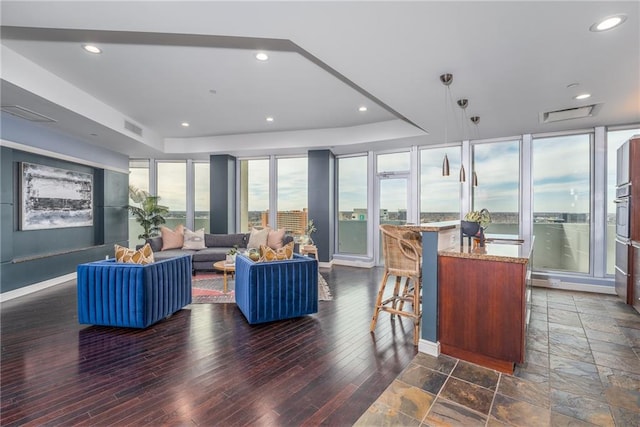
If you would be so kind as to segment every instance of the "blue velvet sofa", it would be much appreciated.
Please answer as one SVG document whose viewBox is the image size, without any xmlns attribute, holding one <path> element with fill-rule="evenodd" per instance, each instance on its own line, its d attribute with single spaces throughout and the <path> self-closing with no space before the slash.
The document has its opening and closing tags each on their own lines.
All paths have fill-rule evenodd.
<svg viewBox="0 0 640 427">
<path fill-rule="evenodd" d="M 192 302 L 192 267 L 190 254 L 165 260 L 145 265 L 118 263 L 113 259 L 82 264 L 77 267 L 77 281 L 78 323 L 87 324 L 139 328 L 145 328 L 172 314 Z"/>
<path fill-rule="evenodd" d="M 265 262 L 254 262 L 242 254 L 236 257 L 235 291 L 236 303 L 239 308 L 250 324 L 255 324 L 303 316 L 318 312 L 318 263 L 315 259 L 295 254 L 292 260 Z"/>
</svg>

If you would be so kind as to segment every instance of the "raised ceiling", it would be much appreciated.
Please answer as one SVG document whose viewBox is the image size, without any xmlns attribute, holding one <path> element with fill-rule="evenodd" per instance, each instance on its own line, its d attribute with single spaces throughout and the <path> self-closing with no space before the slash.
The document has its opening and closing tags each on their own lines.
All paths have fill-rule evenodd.
<svg viewBox="0 0 640 427">
<path fill-rule="evenodd" d="M 58 2 L 2 1 L 2 105 L 19 105 L 52 118 L 54 123 L 37 123 L 134 157 L 203 157 L 215 152 L 242 156 L 323 148 L 342 153 L 415 144 L 438 144 L 472 138 L 491 138 L 640 122 L 640 43 L 638 2 L 273 2 Z M 545 123 L 539 118 L 549 111 L 575 108 L 597 103 L 597 115 Z M 446 72 L 453 73 L 452 96 L 470 99 L 467 111 L 453 110 L 445 117 L 445 92 L 438 75 Z M 628 19 L 621 27 L 598 34 L 588 28 L 602 17 L 624 12 Z M 94 56 L 80 49 L 83 43 L 96 43 L 104 52 Z M 256 52 L 268 52 L 269 61 L 256 61 Z M 482 117 L 477 128 L 467 120 L 473 114 Z M 583 91 L 593 94 L 588 100 L 573 99 Z M 141 130 L 139 135 L 126 127 L 125 122 Z"/>
</svg>

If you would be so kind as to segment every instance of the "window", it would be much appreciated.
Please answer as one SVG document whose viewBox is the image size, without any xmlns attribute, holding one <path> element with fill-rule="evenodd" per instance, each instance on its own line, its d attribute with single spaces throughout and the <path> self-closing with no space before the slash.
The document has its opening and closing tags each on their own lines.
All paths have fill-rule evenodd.
<svg viewBox="0 0 640 427">
<path fill-rule="evenodd" d="M 169 207 L 169 212 L 166 218 L 166 226 L 173 229 L 180 224 L 186 225 L 186 219 L 187 199 L 186 182 L 187 178 L 186 171 L 186 162 L 157 162 L 157 193 L 159 197 L 159 204 Z"/>
<path fill-rule="evenodd" d="M 519 196 L 520 154 L 520 140 L 479 144 L 473 144 L 473 171 L 466 171 L 466 179 L 471 181 L 473 172 L 477 173 L 478 186 L 473 188 L 473 197 L 472 202 L 473 210 L 487 209 L 491 216 L 491 223 L 488 227 L 487 233 L 496 234 L 504 234 L 519 235 Z"/>
<path fill-rule="evenodd" d="M 460 219 L 460 185 L 458 177 L 461 161 L 461 147 L 447 147 L 445 148 L 423 149 L 420 153 L 420 222 L 423 223 L 456 220 Z M 442 176 L 442 166 L 445 153 L 449 161 L 451 175 L 447 176 Z"/>
<path fill-rule="evenodd" d="M 308 184 L 308 163 L 306 158 L 277 158 L 277 229 L 285 228 L 288 234 L 296 236 L 304 234 L 308 222 L 307 214 L 308 200 L 307 202 Z"/>
<path fill-rule="evenodd" d="M 338 158 L 337 162 L 338 180 L 338 253 L 361 255 L 367 255 L 368 203 L 367 196 L 368 192 L 367 177 L 367 155 L 362 156 Z"/>
<path fill-rule="evenodd" d="M 615 194 L 617 166 L 616 162 L 617 156 L 617 149 L 630 138 L 635 135 L 640 134 L 640 128 L 614 131 L 607 132 L 607 189 L 606 210 L 607 216 L 606 239 L 606 274 L 614 274 L 615 256 L 615 235 L 616 213 L 614 202 L 615 198 Z"/>
<path fill-rule="evenodd" d="M 270 177 L 269 172 L 269 159 L 256 159 L 252 160 L 240 160 L 240 232 L 248 232 L 254 227 L 263 227 L 269 225 L 269 181 Z"/>
<path fill-rule="evenodd" d="M 410 171 L 410 156 L 409 152 L 397 152 L 399 153 L 379 154 L 377 157 L 377 172 L 379 173 L 383 172 L 398 171 Z"/>
<path fill-rule="evenodd" d="M 129 185 L 134 187 L 140 190 L 149 191 L 150 174 L 149 173 L 149 160 L 131 160 L 129 163 Z M 143 229 L 133 216 L 129 214 L 128 224 L 129 236 L 129 246 L 135 246 L 136 242 L 141 242 L 138 236 L 143 233 Z M 135 205 L 135 203 L 129 198 L 128 205 Z"/>
<path fill-rule="evenodd" d="M 535 244 L 534 268 L 540 270 L 556 270 L 569 272 L 590 273 L 590 201 L 591 134 L 574 135 L 534 139 L 532 151 L 533 207 L 533 228 L 536 239 Z"/>
<path fill-rule="evenodd" d="M 203 228 L 206 230 L 210 230 L 210 226 L 209 222 L 210 216 L 210 163 L 198 162 L 193 164 L 194 170 L 194 229 L 197 230 Z"/>
</svg>

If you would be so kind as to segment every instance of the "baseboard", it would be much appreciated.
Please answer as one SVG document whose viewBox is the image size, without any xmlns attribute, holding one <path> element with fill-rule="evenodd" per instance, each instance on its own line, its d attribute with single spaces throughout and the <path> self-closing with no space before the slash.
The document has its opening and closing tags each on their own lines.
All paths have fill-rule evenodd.
<svg viewBox="0 0 640 427">
<path fill-rule="evenodd" d="M 440 343 L 438 342 L 435 343 L 424 339 L 420 339 L 418 345 L 418 351 L 432 356 L 437 357 L 440 355 Z"/>
<path fill-rule="evenodd" d="M 6 292 L 0 294 L 0 302 L 4 302 L 42 290 L 76 279 L 76 272 L 61 276 L 60 276 L 40 282 L 27 286 L 10 291 Z"/>
<path fill-rule="evenodd" d="M 554 282 L 544 279 L 532 279 L 532 285 L 535 287 L 564 290 L 586 292 L 604 294 L 616 295 L 615 288 L 609 286 L 595 285 L 584 284 L 560 281 Z"/>
<path fill-rule="evenodd" d="M 331 269 L 333 265 L 333 261 L 328 261 L 330 262 L 318 262 L 319 269 L 320 268 L 326 268 Z"/>
<path fill-rule="evenodd" d="M 375 263 L 371 261 L 364 261 L 356 260 L 348 259 L 350 260 L 342 259 L 338 259 L 334 258 L 332 262 L 332 264 L 352 267 L 369 268 L 375 267 Z"/>
</svg>

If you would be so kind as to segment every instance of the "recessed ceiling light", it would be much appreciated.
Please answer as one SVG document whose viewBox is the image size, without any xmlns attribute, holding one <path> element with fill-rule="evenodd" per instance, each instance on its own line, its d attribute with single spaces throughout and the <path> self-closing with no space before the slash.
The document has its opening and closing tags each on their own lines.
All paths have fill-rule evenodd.
<svg viewBox="0 0 640 427">
<path fill-rule="evenodd" d="M 358 109 L 358 111 L 362 112 L 366 112 L 367 111 L 367 107 L 365 106 L 360 106 Z"/>
<path fill-rule="evenodd" d="M 576 82 L 572 83 L 571 83 L 566 86 L 567 88 L 571 88 L 578 87 L 579 85 L 579 83 L 574 83 Z"/>
<path fill-rule="evenodd" d="M 267 61 L 269 58 L 267 54 L 263 52 L 260 52 L 255 55 L 255 56 L 257 60 L 262 61 Z"/>
<path fill-rule="evenodd" d="M 190 125 L 191 124 L 187 122 L 183 122 L 182 121 L 181 126 L 185 127 L 189 127 Z"/>
<path fill-rule="evenodd" d="M 609 16 L 596 23 L 592 24 L 589 29 L 593 32 L 597 32 L 606 31 L 614 28 L 620 25 L 626 21 L 627 17 L 625 14 L 616 14 L 618 15 Z"/>
<path fill-rule="evenodd" d="M 581 100 L 586 99 L 591 97 L 591 94 L 587 93 L 582 93 L 584 94 L 580 94 L 574 97 L 574 99 L 579 100 Z"/>
<path fill-rule="evenodd" d="M 83 44 L 82 46 L 85 51 L 95 54 L 99 54 L 102 53 L 102 50 L 98 47 L 94 45 L 88 44 Z"/>
<path fill-rule="evenodd" d="M 274 120 L 274 118 L 272 117 L 266 117 L 266 121 L 269 122 L 273 122 Z"/>
</svg>

